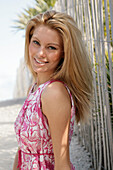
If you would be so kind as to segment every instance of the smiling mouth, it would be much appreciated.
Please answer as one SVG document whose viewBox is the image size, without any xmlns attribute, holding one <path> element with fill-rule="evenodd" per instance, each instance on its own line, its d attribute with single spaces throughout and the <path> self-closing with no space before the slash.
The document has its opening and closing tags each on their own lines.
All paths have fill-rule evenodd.
<svg viewBox="0 0 113 170">
<path fill-rule="evenodd" d="M 35 58 L 35 61 L 40 64 L 44 64 L 49 62 L 42 62 L 38 60 Z"/>
</svg>

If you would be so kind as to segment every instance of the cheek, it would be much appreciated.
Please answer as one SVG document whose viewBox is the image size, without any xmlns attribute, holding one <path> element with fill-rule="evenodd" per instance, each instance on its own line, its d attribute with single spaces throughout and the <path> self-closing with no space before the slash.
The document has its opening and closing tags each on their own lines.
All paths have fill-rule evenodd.
<svg viewBox="0 0 113 170">
<path fill-rule="evenodd" d="M 31 43 L 30 42 L 29 49 L 29 55 L 32 57 L 34 55 L 35 51 L 35 49 Z"/>
<path fill-rule="evenodd" d="M 54 63 L 56 61 L 58 61 L 62 58 L 61 57 L 60 53 L 56 53 L 57 54 L 54 54 L 53 59 Z"/>
</svg>

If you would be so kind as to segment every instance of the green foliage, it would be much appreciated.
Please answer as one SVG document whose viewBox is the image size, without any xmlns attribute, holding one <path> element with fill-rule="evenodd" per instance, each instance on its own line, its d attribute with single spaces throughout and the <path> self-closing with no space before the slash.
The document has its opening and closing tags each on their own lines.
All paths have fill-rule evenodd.
<svg viewBox="0 0 113 170">
<path fill-rule="evenodd" d="M 104 2 L 105 4 L 104 0 L 102 1 L 103 7 L 103 19 L 104 33 L 104 37 L 107 38 L 107 34 L 106 25 L 106 21 L 105 10 L 105 6 Z M 110 11 L 109 0 L 107 0 L 107 4 L 108 16 L 109 29 L 110 37 L 111 41 L 112 39 L 112 35 L 110 34 L 112 34 L 111 29 L 111 22 Z M 113 43 L 111 42 L 111 46 L 113 46 Z"/>
<path fill-rule="evenodd" d="M 55 4 L 56 0 L 45 0 L 46 4 L 47 2 L 48 7 L 53 7 Z M 37 1 L 38 0 L 36 0 L 36 1 Z"/>
<path fill-rule="evenodd" d="M 14 25 L 16 25 L 12 27 L 15 28 L 17 30 L 24 30 L 26 27 L 28 20 L 32 18 L 34 16 L 39 13 L 41 13 L 52 8 L 55 4 L 56 0 L 35 0 L 36 3 L 34 7 L 33 8 L 29 7 L 27 8 L 29 9 L 25 9 L 24 7 L 24 11 L 20 14 L 18 15 L 18 19 L 14 21 Z"/>
<path fill-rule="evenodd" d="M 108 58 L 108 53 L 107 52 L 105 58 L 106 59 L 106 74 L 107 74 L 107 85 L 108 85 L 108 93 L 109 93 L 109 105 L 110 105 L 111 118 L 113 118 L 113 110 L 112 110 L 112 95 L 111 95 L 110 69 L 109 69 L 109 58 Z M 113 62 L 112 62 L 112 70 L 113 70 Z M 113 126 L 113 122 L 112 122 L 112 126 Z M 113 52 L 112 55 L 113 55 Z M 113 120 L 112 120 L 113 121 Z"/>
</svg>

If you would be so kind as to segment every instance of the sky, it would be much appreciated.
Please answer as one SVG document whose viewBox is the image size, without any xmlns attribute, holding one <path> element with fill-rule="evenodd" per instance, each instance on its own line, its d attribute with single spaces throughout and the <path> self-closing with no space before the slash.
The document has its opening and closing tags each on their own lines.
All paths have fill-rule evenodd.
<svg viewBox="0 0 113 170">
<path fill-rule="evenodd" d="M 12 28 L 14 25 L 14 20 L 18 19 L 17 15 L 24 11 L 23 9 L 29 7 L 33 7 L 35 3 L 35 0 L 0 0 L 0 44 L 0 101 L 12 99 L 13 98 L 14 88 L 15 85 L 17 68 L 19 67 L 20 61 L 23 57 L 24 55 L 24 31 L 17 31 L 16 33 L 16 29 Z"/>
</svg>

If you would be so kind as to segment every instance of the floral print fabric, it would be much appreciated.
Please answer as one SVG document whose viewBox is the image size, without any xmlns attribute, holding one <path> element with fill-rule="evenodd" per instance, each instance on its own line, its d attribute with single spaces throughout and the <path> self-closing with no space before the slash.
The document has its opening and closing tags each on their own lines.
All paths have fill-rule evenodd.
<svg viewBox="0 0 113 170">
<path fill-rule="evenodd" d="M 34 93 L 33 91 L 34 85 L 31 89 L 27 98 L 24 103 L 22 108 L 14 124 L 17 139 L 19 148 L 20 148 L 19 153 L 18 159 L 19 159 L 18 165 L 21 170 L 54 170 L 54 154 L 53 152 L 52 141 L 49 129 L 48 121 L 45 115 L 42 113 L 41 108 L 41 94 L 45 87 L 49 84 L 53 82 L 54 81 L 49 81 L 45 83 L 40 85 L 36 91 Z M 69 90 L 68 87 L 64 84 L 66 87 L 70 95 L 72 103 L 71 116 L 70 128 L 69 135 L 69 144 L 71 141 L 71 136 L 72 138 L 74 124 L 75 118 L 75 109 L 73 100 Z M 75 169 L 71 163 L 71 170 Z"/>
</svg>

